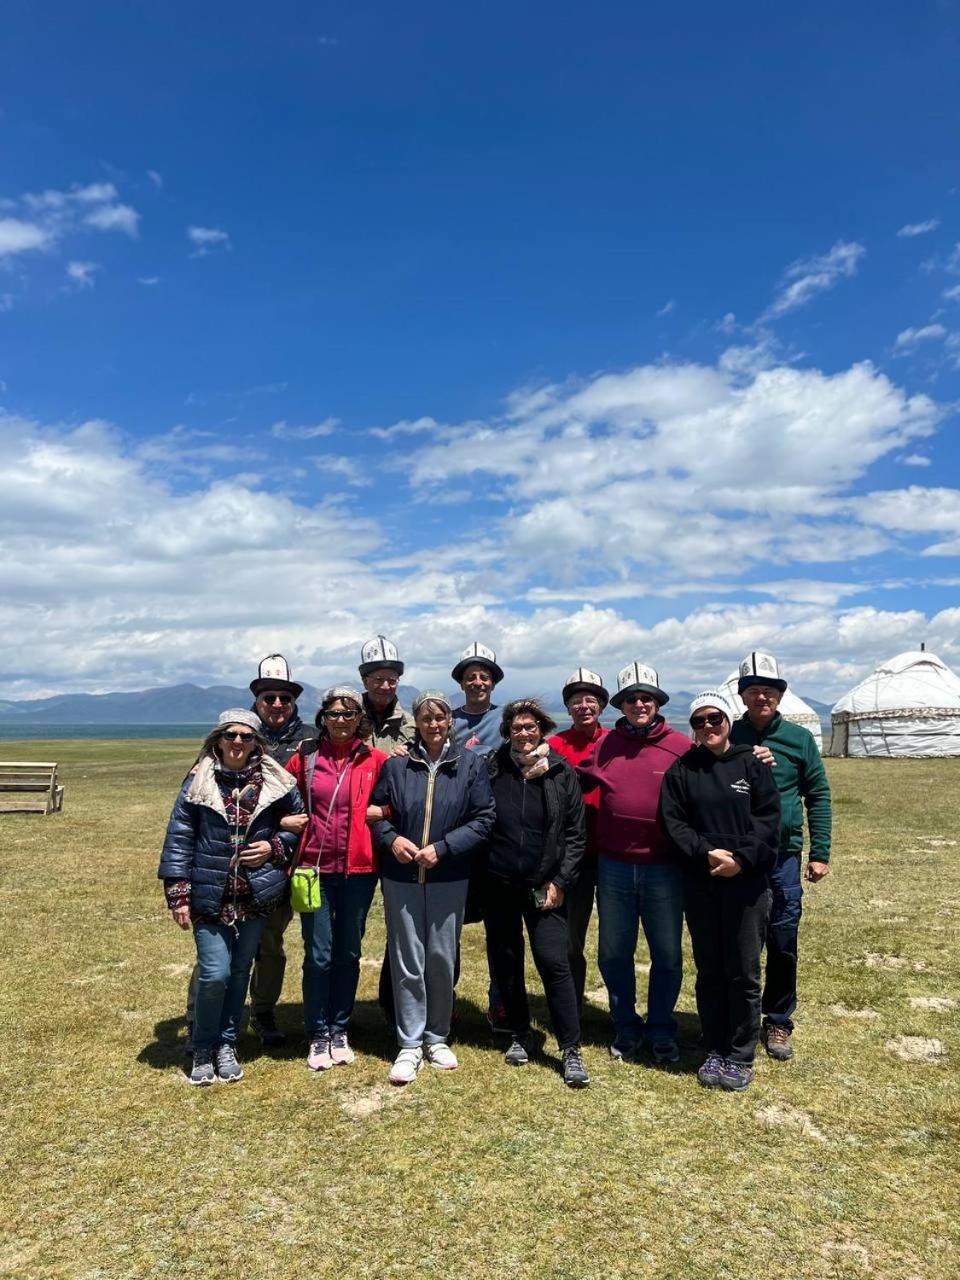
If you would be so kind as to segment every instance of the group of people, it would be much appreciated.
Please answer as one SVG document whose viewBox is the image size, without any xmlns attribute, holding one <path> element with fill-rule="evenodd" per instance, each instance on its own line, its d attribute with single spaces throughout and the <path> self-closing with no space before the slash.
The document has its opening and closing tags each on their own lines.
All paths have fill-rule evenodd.
<svg viewBox="0 0 960 1280">
<path fill-rule="evenodd" d="M 590 1084 L 581 1048 L 587 933 L 597 903 L 599 969 L 609 997 L 614 1059 L 668 1064 L 679 1061 L 675 1008 L 682 981 L 682 927 L 686 916 L 696 968 L 696 999 L 705 1053 L 697 1078 L 703 1086 L 742 1092 L 753 1080 L 758 1041 L 776 1061 L 793 1057 L 804 816 L 809 829 L 808 881 L 821 880 L 830 869 L 830 786 L 810 732 L 783 719 L 777 709 L 787 685 L 773 656 L 751 652 L 740 665 L 738 689 L 746 710 L 739 716 L 722 690 L 706 689 L 689 706 L 691 737 L 669 727 L 661 711 L 669 699 L 654 668 L 635 660 L 621 670 L 612 696 L 597 673 L 580 666 L 561 689 L 571 726 L 562 731 L 533 698 L 494 705 L 494 690 L 505 676 L 492 649 L 471 643 L 450 673 L 463 700 L 425 689 L 407 712 L 397 700 L 404 665 L 393 642 L 379 635 L 361 648 L 360 689 L 342 684 L 326 690 L 311 729 L 301 721 L 297 701 L 303 692 L 281 654 L 264 657 L 250 686 L 254 706 L 224 710 L 180 789 L 158 867 L 173 920 L 194 934 L 197 956 L 188 1002 L 193 1085 L 241 1079 L 236 1052 L 249 984 L 252 1028 L 268 1048 L 284 1042 L 275 1014 L 285 975 L 284 932 L 297 909 L 303 940 L 303 1008 L 309 1069 L 320 1072 L 355 1060 L 349 1037 L 367 917 L 380 882 L 387 936 L 379 999 L 398 1042 L 390 1082 L 410 1084 L 426 1063 L 441 1071 L 459 1066 L 450 1042 L 463 924 L 481 920 L 485 928 L 490 1026 L 504 1037 L 506 1064 L 525 1067 L 534 1051 L 524 969 L 526 936 L 543 988 L 567 1086 Z M 642 927 L 650 957 L 646 1011 L 637 1009 L 635 952 Z M 608 702 L 621 714 L 612 729 L 600 724 Z"/>
</svg>

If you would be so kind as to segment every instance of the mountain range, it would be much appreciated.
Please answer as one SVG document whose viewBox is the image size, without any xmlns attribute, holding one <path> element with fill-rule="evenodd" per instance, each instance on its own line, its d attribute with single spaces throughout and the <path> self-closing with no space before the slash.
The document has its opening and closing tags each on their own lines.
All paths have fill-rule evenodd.
<svg viewBox="0 0 960 1280">
<path fill-rule="evenodd" d="M 64 694 L 40 699 L 0 700 L 0 722 L 31 724 L 212 724 L 222 709 L 230 707 L 249 707 L 252 701 L 248 688 L 224 685 L 205 687 L 188 683 L 133 692 L 115 692 L 99 694 Z M 681 691 L 672 695 L 666 710 L 667 719 L 674 725 L 686 724 L 686 711 L 693 694 Z M 304 718 L 311 717 L 320 703 L 321 691 L 306 684 L 299 703 Z M 401 704 L 408 708 L 419 692 L 414 686 L 400 685 L 398 692 Z M 822 719 L 829 722 L 831 706 L 808 698 L 808 703 Z M 557 700 L 554 695 L 541 695 L 541 700 L 548 709 Z M 612 723 L 612 713 L 604 717 L 605 722 Z"/>
</svg>

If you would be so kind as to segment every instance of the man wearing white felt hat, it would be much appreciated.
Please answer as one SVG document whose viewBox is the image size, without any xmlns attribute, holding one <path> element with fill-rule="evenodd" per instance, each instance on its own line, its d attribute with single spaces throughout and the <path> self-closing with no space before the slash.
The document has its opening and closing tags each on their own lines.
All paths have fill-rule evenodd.
<svg viewBox="0 0 960 1280">
<path fill-rule="evenodd" d="M 364 687 L 363 706 L 372 727 L 372 732 L 368 739 L 370 744 L 388 755 L 402 754 L 408 744 L 414 740 L 416 726 L 412 715 L 400 705 L 397 693 L 404 666 L 395 644 L 382 635 L 377 635 L 362 645 L 359 672 Z"/>
<path fill-rule="evenodd" d="M 673 762 L 692 748 L 691 740 L 668 727 L 660 709 L 669 700 L 655 668 L 635 660 L 619 671 L 617 691 L 609 702 L 624 713 L 613 729 L 598 741 L 590 757 L 578 769 L 584 791 L 599 787 L 597 901 L 599 921 L 598 963 L 609 997 L 615 1036 L 609 1050 L 616 1060 L 632 1060 L 644 1044 L 658 1063 L 672 1063 L 679 1057 L 674 1009 L 682 981 L 683 888 L 680 868 L 674 863 L 657 816 L 663 775 Z M 641 924 L 651 957 L 646 1018 L 637 1015 L 635 949 Z"/>
<path fill-rule="evenodd" d="M 500 731 L 500 716 L 492 698 L 494 687 L 504 679 L 504 673 L 497 661 L 496 652 L 479 642 L 474 642 L 463 651 L 450 676 L 461 688 L 464 694 L 464 704 L 453 711 L 453 726 L 456 743 L 459 747 L 486 752 L 498 749 L 503 741 Z"/>
</svg>

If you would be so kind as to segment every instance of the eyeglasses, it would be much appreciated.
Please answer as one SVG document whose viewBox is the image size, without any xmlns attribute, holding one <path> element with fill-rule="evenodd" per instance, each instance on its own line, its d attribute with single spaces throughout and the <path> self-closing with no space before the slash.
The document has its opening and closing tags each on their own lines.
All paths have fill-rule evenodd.
<svg viewBox="0 0 960 1280">
<path fill-rule="evenodd" d="M 719 728 L 726 718 L 722 712 L 713 712 L 699 716 L 694 716 L 690 718 L 690 726 L 696 730 L 702 729 L 708 725 L 713 728 Z"/>
<path fill-rule="evenodd" d="M 529 735 L 539 733 L 541 729 L 536 725 L 523 725 L 511 724 L 509 729 L 510 735 Z"/>
<path fill-rule="evenodd" d="M 222 739 L 230 741 L 239 741 L 245 743 L 253 742 L 255 736 L 254 732 L 230 731 L 225 731 L 220 735 Z"/>
<path fill-rule="evenodd" d="M 447 723 L 448 717 L 444 715 L 438 715 L 426 717 L 418 717 L 418 724 L 422 724 L 427 727 L 437 726 L 442 725 Z"/>
<path fill-rule="evenodd" d="M 623 703 L 627 705 L 632 705 L 640 703 L 645 704 L 655 705 L 657 701 L 652 695 L 640 692 L 628 694 L 624 696 Z"/>
<path fill-rule="evenodd" d="M 357 711 L 345 710 L 332 710 L 328 709 L 323 711 L 323 718 L 337 720 L 351 720 L 356 718 L 361 714 Z"/>
<path fill-rule="evenodd" d="M 371 675 L 366 678 L 372 684 L 378 686 L 396 687 L 399 682 L 397 677 L 384 677 Z"/>
<path fill-rule="evenodd" d="M 292 696 L 288 694 L 272 693 L 265 693 L 260 695 L 262 701 L 268 704 L 278 703 L 284 706 L 290 705 L 293 701 Z"/>
<path fill-rule="evenodd" d="M 568 705 L 574 709 L 584 708 L 599 709 L 599 699 L 589 696 L 579 698 L 571 699 Z"/>
</svg>

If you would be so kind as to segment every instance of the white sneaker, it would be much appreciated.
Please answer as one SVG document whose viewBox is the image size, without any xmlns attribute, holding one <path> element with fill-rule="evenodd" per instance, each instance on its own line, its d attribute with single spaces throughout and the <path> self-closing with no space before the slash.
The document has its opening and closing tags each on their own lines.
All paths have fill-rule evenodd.
<svg viewBox="0 0 960 1280">
<path fill-rule="evenodd" d="M 453 1070 L 458 1068 L 458 1061 L 455 1055 L 446 1043 L 438 1043 L 425 1046 L 425 1056 L 433 1067 L 442 1070 Z"/>
<path fill-rule="evenodd" d="M 423 1051 L 419 1048 L 403 1048 L 399 1052 L 389 1072 L 389 1082 L 398 1085 L 404 1085 L 413 1082 L 423 1065 Z"/>
</svg>

